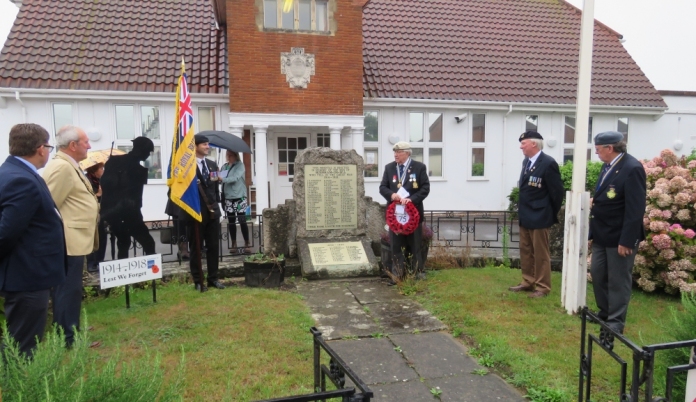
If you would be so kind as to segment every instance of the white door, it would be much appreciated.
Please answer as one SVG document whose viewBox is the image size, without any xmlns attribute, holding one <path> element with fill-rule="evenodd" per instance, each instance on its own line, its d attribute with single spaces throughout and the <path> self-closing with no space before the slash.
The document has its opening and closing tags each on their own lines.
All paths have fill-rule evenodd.
<svg viewBox="0 0 696 402">
<path fill-rule="evenodd" d="M 270 172 L 273 179 L 270 191 L 271 195 L 271 207 L 275 207 L 280 204 L 284 203 L 286 199 L 293 199 L 292 184 L 294 176 L 295 164 L 295 158 L 300 151 L 306 149 L 309 145 L 310 138 L 308 134 L 286 134 L 278 133 L 276 136 L 273 148 L 273 155 L 271 168 L 272 172 Z"/>
</svg>

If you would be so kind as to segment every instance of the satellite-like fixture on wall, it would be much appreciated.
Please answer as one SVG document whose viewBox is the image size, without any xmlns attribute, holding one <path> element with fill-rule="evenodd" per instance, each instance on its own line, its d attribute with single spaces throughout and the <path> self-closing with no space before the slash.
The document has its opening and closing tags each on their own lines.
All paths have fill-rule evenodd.
<svg viewBox="0 0 696 402">
<path fill-rule="evenodd" d="M 100 140 L 102 136 L 102 135 L 99 129 L 95 127 L 93 127 L 86 130 L 86 133 L 90 141 L 95 142 Z"/>
</svg>

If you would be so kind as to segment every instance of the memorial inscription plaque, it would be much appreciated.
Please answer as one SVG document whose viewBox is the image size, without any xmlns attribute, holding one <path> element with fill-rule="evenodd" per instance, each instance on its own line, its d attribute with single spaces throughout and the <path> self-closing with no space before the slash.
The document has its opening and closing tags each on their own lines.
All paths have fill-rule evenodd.
<svg viewBox="0 0 696 402">
<path fill-rule="evenodd" d="M 312 263 L 316 266 L 359 264 L 369 264 L 368 258 L 364 250 L 362 242 L 346 242 L 320 243 L 308 244 Z"/>
<path fill-rule="evenodd" d="M 358 224 L 357 213 L 357 170 L 355 165 L 305 165 L 305 196 L 306 230 L 347 229 L 356 229 Z"/>
</svg>

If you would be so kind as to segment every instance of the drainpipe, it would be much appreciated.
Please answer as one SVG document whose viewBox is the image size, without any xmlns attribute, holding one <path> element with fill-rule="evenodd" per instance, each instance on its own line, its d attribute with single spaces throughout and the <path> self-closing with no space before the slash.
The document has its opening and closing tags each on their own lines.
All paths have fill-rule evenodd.
<svg viewBox="0 0 696 402">
<path fill-rule="evenodd" d="M 503 124 L 503 128 L 502 149 L 503 151 L 501 155 L 502 157 L 501 168 L 502 177 L 505 177 L 506 173 L 506 165 L 505 161 L 506 161 L 505 155 L 506 149 L 507 125 L 507 116 L 511 113 L 513 108 L 512 103 L 507 106 L 509 107 L 507 112 L 504 116 Z M 506 196 L 509 189 L 505 188 L 506 184 L 505 180 L 501 180 L 501 187 L 503 196 Z M 503 209 L 506 209 L 504 198 L 501 205 Z"/>
<path fill-rule="evenodd" d="M 22 108 L 22 123 L 26 123 L 26 108 L 22 100 L 21 100 L 19 91 L 15 91 L 15 99 L 18 101 Z"/>
</svg>

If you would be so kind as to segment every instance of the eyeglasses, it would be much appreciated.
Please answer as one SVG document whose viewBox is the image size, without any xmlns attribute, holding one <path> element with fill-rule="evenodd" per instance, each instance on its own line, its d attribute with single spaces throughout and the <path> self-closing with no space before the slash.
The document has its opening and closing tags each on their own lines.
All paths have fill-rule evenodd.
<svg viewBox="0 0 696 402">
<path fill-rule="evenodd" d="M 53 151 L 55 147 L 51 145 L 47 144 L 44 144 L 39 147 L 47 148 L 51 153 Z"/>
</svg>

